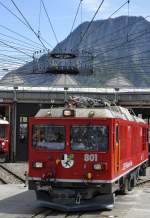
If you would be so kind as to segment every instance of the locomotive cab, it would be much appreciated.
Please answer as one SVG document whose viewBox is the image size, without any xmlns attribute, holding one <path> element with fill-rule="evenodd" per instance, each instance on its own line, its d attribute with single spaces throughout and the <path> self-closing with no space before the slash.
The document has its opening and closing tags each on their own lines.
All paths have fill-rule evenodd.
<svg viewBox="0 0 150 218">
<path fill-rule="evenodd" d="M 140 169 L 146 165 L 148 152 L 147 147 L 144 136 L 143 129 L 147 130 L 147 125 L 141 122 L 140 127 L 138 122 L 134 119 L 132 122 L 126 119 L 127 115 L 112 111 L 108 108 L 76 108 L 72 110 L 65 110 L 62 108 L 54 108 L 50 110 L 40 110 L 37 115 L 29 120 L 29 179 L 29 189 L 35 190 L 38 199 L 46 203 L 53 208 L 67 211 L 88 210 L 93 210 L 101 208 L 112 209 L 114 202 L 114 192 L 124 188 L 124 184 L 127 180 L 125 179 L 130 176 L 132 183 L 134 178 L 138 178 Z M 132 152 L 131 146 L 132 141 L 130 132 L 135 126 L 140 135 L 138 139 L 141 145 L 137 151 L 139 155 L 137 160 L 135 153 L 131 158 Z M 124 158 L 122 156 L 123 152 L 126 153 Z"/>
</svg>

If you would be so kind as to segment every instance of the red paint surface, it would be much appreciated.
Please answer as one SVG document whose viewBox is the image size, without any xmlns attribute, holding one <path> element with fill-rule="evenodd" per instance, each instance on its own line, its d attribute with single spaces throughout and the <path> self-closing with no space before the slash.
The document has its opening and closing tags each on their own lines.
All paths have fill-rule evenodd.
<svg viewBox="0 0 150 218">
<path fill-rule="evenodd" d="M 111 118 L 106 119 L 98 118 L 30 118 L 29 123 L 29 177 L 41 177 L 50 173 L 54 177 L 57 179 L 85 179 L 88 172 L 92 172 L 92 180 L 111 180 L 128 171 L 132 168 L 143 162 L 148 158 L 148 149 L 147 136 L 143 134 L 144 131 L 147 132 L 148 126 L 147 124 L 134 122 L 121 119 Z M 109 129 L 109 146 L 108 152 L 84 151 L 72 151 L 70 147 L 70 127 L 74 124 L 79 124 L 83 125 L 86 124 L 90 125 L 95 124 L 106 125 Z M 65 150 L 61 151 L 37 150 L 32 147 L 32 125 L 36 124 L 55 124 L 64 125 L 66 129 L 66 145 Z M 61 160 L 62 154 L 74 154 L 74 166 L 68 169 L 62 167 L 61 163 L 56 164 L 56 160 Z M 84 162 L 84 154 L 93 154 L 98 154 L 98 158 L 97 162 Z M 35 169 L 32 165 L 33 161 L 41 161 L 44 163 L 44 167 L 41 169 Z M 92 166 L 96 163 L 104 163 L 105 169 L 98 171 L 94 170 Z M 118 136 L 119 144 L 116 143 L 116 125 L 120 126 Z"/>
</svg>

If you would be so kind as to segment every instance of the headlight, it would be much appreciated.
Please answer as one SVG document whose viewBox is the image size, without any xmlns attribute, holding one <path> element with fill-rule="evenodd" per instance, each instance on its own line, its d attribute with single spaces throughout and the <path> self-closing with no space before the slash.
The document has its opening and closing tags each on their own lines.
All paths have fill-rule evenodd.
<svg viewBox="0 0 150 218">
<path fill-rule="evenodd" d="M 5 144 L 5 142 L 0 143 L 2 144 L 3 147 Z"/>
<path fill-rule="evenodd" d="M 93 169 L 96 170 L 107 170 L 108 168 L 107 167 L 107 163 L 105 162 L 101 162 L 103 163 L 98 163 L 93 165 Z"/>
<path fill-rule="evenodd" d="M 43 168 L 43 162 L 38 161 L 34 161 L 36 162 L 32 162 L 34 163 L 32 164 L 34 168 Z"/>
<path fill-rule="evenodd" d="M 74 117 L 75 115 L 75 111 L 72 109 L 67 109 L 63 110 L 63 116 L 66 117 Z"/>
<path fill-rule="evenodd" d="M 93 166 L 94 170 L 102 170 L 103 168 L 102 164 L 98 163 L 99 164 L 94 164 Z"/>
</svg>

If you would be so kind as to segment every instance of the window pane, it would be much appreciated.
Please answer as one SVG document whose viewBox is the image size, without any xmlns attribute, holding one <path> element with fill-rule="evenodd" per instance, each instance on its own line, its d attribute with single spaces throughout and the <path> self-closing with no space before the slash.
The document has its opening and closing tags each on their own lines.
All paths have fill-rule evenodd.
<svg viewBox="0 0 150 218">
<path fill-rule="evenodd" d="M 5 138 L 6 136 L 6 128 L 1 126 L 0 129 L 0 138 Z"/>
<path fill-rule="evenodd" d="M 119 143 L 119 128 L 117 124 L 116 127 L 116 143 Z"/>
<path fill-rule="evenodd" d="M 26 138 L 27 138 L 28 127 L 27 123 L 20 123 L 20 139 L 23 140 Z"/>
<path fill-rule="evenodd" d="M 64 126 L 48 125 L 34 125 L 33 128 L 33 132 L 32 130 L 33 135 L 32 142 L 33 147 L 37 148 L 53 150 L 63 150 L 65 146 L 65 130 Z"/>
<path fill-rule="evenodd" d="M 105 126 L 72 126 L 71 131 L 71 148 L 74 150 L 91 150 L 100 151 L 104 152 L 108 150 L 108 128 Z"/>
</svg>

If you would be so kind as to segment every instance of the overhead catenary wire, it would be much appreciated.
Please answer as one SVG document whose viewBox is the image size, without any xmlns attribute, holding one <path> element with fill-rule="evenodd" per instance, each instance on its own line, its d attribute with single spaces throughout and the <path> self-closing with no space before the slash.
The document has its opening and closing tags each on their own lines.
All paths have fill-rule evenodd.
<svg viewBox="0 0 150 218">
<path fill-rule="evenodd" d="M 0 27 L 18 36 L 24 39 L 33 43 L 37 46 L 40 46 L 41 48 L 42 45 L 25 36 L 9 28 L 5 26 L 0 24 Z M 42 46 L 42 48 L 43 48 L 43 47 Z"/>
<path fill-rule="evenodd" d="M 15 58 L 11 58 L 9 55 L 9 57 L 2 55 L 0 55 L 1 60 L 3 60 L 11 62 L 16 62 L 21 64 L 25 64 L 24 65 L 28 63 L 32 63 L 30 62 L 32 61 L 22 60 Z"/>
<path fill-rule="evenodd" d="M 107 69 L 110 69 L 110 70 L 115 70 L 115 69 L 118 69 L 117 67 L 115 69 L 114 68 L 112 64 L 111 65 L 108 65 Z M 26 68 L 25 70 L 21 70 L 21 72 L 23 73 L 23 72 L 27 72 L 28 74 L 31 74 L 31 73 L 29 73 L 29 68 Z M 147 65 L 147 63 L 145 63 L 143 67 L 145 68 L 150 65 Z M 120 66 L 122 70 L 122 63 L 120 63 Z M 126 64 L 126 69 L 128 69 Z M 32 66 L 30 68 L 32 69 Z M 98 68 L 100 70 L 101 68 Z M 104 68 L 103 66 L 102 68 Z M 129 69 L 130 69 L 130 66 Z M 116 65 L 115 65 L 116 66 Z M 42 72 L 43 73 L 43 72 Z M 134 73 L 134 72 L 133 73 Z"/>
<path fill-rule="evenodd" d="M 40 33 L 41 23 L 41 8 L 42 4 L 41 6 L 41 0 L 40 1 L 40 5 L 39 14 L 38 18 L 39 16 L 38 25 L 38 34 L 40 37 Z"/>
<path fill-rule="evenodd" d="M 47 39 L 46 41 L 41 35 L 40 37 L 42 40 L 43 41 L 49 46 L 53 49 L 53 47 L 48 41 L 47 43 Z M 50 49 L 45 49 L 48 50 Z"/>
<path fill-rule="evenodd" d="M 14 13 L 5 5 L 0 1 L 0 5 L 4 8 L 10 13 L 23 24 L 25 25 L 27 24 L 23 21 Z"/>
<path fill-rule="evenodd" d="M 8 45 L 12 45 L 14 49 L 15 48 L 19 49 L 20 52 L 20 50 L 24 51 L 28 51 L 28 55 L 30 53 L 31 54 L 32 52 L 32 55 L 35 50 L 31 49 L 27 47 L 17 47 L 21 45 L 14 42 L 6 40 L 0 38 L 1 42 L 5 42 L 7 44 L 3 44 L 6 46 L 10 48 L 13 48 Z"/>
<path fill-rule="evenodd" d="M 115 63 L 117 62 L 112 62 L 110 63 L 109 61 L 108 65 L 105 61 L 103 64 L 101 63 L 96 64 L 94 67 L 94 68 L 98 67 L 107 69 L 108 67 L 108 70 L 111 66 L 112 69 L 117 66 L 121 66 L 121 67 L 125 66 L 129 68 L 132 66 L 135 67 L 137 65 L 141 65 L 141 69 L 146 64 L 147 67 L 147 64 L 150 64 L 149 61 L 149 59 L 147 58 L 138 58 L 133 60 L 132 62 L 127 59 L 127 61 L 125 56 L 125 59 L 118 59 L 117 64 Z M 149 52 L 146 52 L 150 54 L 150 50 Z M 142 62 L 142 66 L 141 64 Z"/>
<path fill-rule="evenodd" d="M 46 84 L 42 84 L 38 83 L 38 77 L 42 76 L 42 72 L 41 75 L 39 73 L 37 78 L 36 73 L 35 74 L 31 74 L 25 75 L 20 74 L 12 75 L 13 77 L 14 75 L 13 79 L 13 83 L 15 84 L 21 80 L 24 80 L 22 81 L 23 83 L 21 84 L 25 84 L 23 85 L 28 84 L 30 86 L 33 86 L 32 81 L 33 79 L 34 85 L 36 81 L 37 82 L 36 86 L 44 86 L 44 88 Z M 138 76 L 139 74 L 141 77 L 145 77 L 145 75 L 138 71 L 136 71 L 136 75 Z M 6 81 L 7 81 L 6 83 L 8 86 L 9 82 L 7 77 Z M 27 79 L 30 78 L 30 85 L 29 84 L 28 79 L 26 82 L 26 77 Z M 97 86 L 94 82 L 93 87 Z M 150 75 L 148 75 L 146 79 L 150 77 Z M 11 76 L 10 79 L 10 84 L 12 84 L 11 81 Z M 5 84 L 4 80 L 3 82 L 3 86 Z M 106 86 L 104 83 L 103 85 L 106 87 Z M 48 77 L 51 78 L 52 78 L 52 76 Z"/>
<path fill-rule="evenodd" d="M 25 52 L 11 45 L 4 42 L 0 40 L 0 43 L 9 47 L 15 50 L 16 50 L 21 53 L 25 54 L 27 56 L 32 58 L 32 56 Z"/>
<path fill-rule="evenodd" d="M 10 49 L 13 49 L 14 51 L 14 47 L 15 49 L 16 47 L 15 52 L 18 51 L 20 54 L 20 51 L 27 51 L 28 54 L 33 55 L 33 51 L 34 52 L 36 51 L 29 49 L 16 46 L 11 47 L 7 44 L 6 46 L 6 44 L 2 44 L 1 47 L 2 48 L 6 48 L 6 47 Z M 23 54 L 26 55 L 26 53 Z M 19 50 L 16 50 L 17 49 Z"/>
<path fill-rule="evenodd" d="M 1 70 L 7 71 L 7 69 L 10 69 L 10 71 L 15 69 L 16 70 L 22 67 L 22 63 L 12 62 L 7 62 L 4 60 L 3 59 L 4 64 L 1 64 Z M 1 63 L 3 61 L 1 60 L 0 60 Z"/>
<path fill-rule="evenodd" d="M 69 35 L 72 36 L 71 35 L 73 31 L 76 20 L 81 6 L 82 6 L 82 1 L 84 0 L 79 0 L 79 2 L 76 13 L 75 14 L 75 15 L 71 28 Z M 66 46 L 66 51 L 68 49 L 68 45 L 71 40 L 71 37 L 68 39 L 68 42 Z M 82 13 L 82 12 L 81 11 L 81 13 Z M 82 15 L 81 14 L 81 16 L 82 16 Z M 81 19 L 82 19 L 82 18 L 81 17 Z"/>
<path fill-rule="evenodd" d="M 26 44 L 26 45 L 34 47 L 35 50 L 36 49 L 42 49 L 39 47 L 35 47 L 36 46 L 30 43 L 20 39 L 12 36 L 10 35 L 5 34 L 0 32 L 0 36 L 1 35 L 8 38 L 12 39 L 12 40 Z"/>
<path fill-rule="evenodd" d="M 35 73 L 33 73 L 33 68 L 31 68 L 31 73 L 28 68 L 26 69 L 22 69 L 18 68 L 17 71 L 18 74 L 15 75 L 19 75 L 19 73 L 25 77 L 28 75 L 32 75 L 33 77 L 38 74 L 42 76 L 46 76 L 45 75 L 44 71 L 39 72 Z M 130 67 L 129 69 L 127 66 L 124 68 L 123 69 L 120 65 L 120 67 L 113 68 L 109 67 L 108 69 L 114 71 L 114 73 L 116 69 L 119 69 L 123 71 L 123 73 L 125 69 L 129 71 L 128 72 L 130 71 Z M 150 65 L 149 64 L 145 64 L 143 67 L 143 68 L 147 68 L 147 71 Z M 46 73 L 46 75 L 52 76 L 54 79 L 54 75 L 50 73 Z M 137 71 L 136 67 L 135 69 L 133 68 L 131 68 L 132 71 L 134 69 L 134 72 L 138 72 Z M 141 74 L 146 72 L 140 70 L 139 72 L 138 70 L 139 74 L 141 72 Z M 104 69 L 106 68 L 98 68 L 99 70 L 99 72 Z M 10 63 L 16 63 L 18 62 L 14 62 L 10 61 Z M 141 69 L 140 66 L 137 65 L 138 68 Z M 108 73 L 109 75 L 109 71 L 107 71 Z M 91 76 L 93 77 L 92 73 Z M 126 76 L 125 74 L 124 76 Z M 73 75 L 72 77 L 74 77 Z M 23 73 L 25 74 L 22 74 Z M 150 74 L 149 75 L 150 77 Z"/>
<path fill-rule="evenodd" d="M 111 71 L 115 72 L 119 70 L 120 72 L 125 73 L 126 70 L 128 73 L 132 71 L 136 72 L 138 69 L 140 74 L 141 71 L 141 74 L 147 73 L 147 71 L 144 71 L 143 73 L 143 69 L 146 70 L 148 70 L 150 66 L 150 64 L 146 64 L 148 65 L 144 65 L 142 68 L 140 65 L 135 66 L 137 67 L 130 66 L 130 68 L 126 66 L 122 67 L 123 66 L 117 66 L 105 68 L 104 67 L 100 68 L 98 67 L 94 69 L 96 69 L 100 71 L 98 72 L 105 71 L 108 73 L 109 70 L 109 72 Z M 123 75 L 126 76 L 126 74 Z"/>
<path fill-rule="evenodd" d="M 98 58 L 96 57 L 101 56 L 101 59 L 100 60 L 104 62 L 105 61 L 102 57 L 106 55 L 106 54 L 111 52 L 115 49 L 120 49 L 124 46 L 129 46 L 125 48 L 129 49 L 131 47 L 128 47 L 132 45 L 130 44 L 136 41 L 133 40 L 141 40 L 143 36 L 144 38 L 146 34 L 150 34 L 150 31 L 145 31 L 147 32 L 143 31 L 145 32 L 141 31 L 143 32 L 138 32 L 139 35 L 138 35 L 130 40 L 126 41 L 126 40 L 120 43 L 120 44 L 116 46 L 116 45 L 107 50 L 104 50 L 97 53 L 94 57 L 94 58 Z M 83 61 L 82 63 L 86 64 L 89 60 L 89 58 L 87 61 Z M 116 60 L 118 60 L 118 58 L 114 58 L 113 61 Z M 107 61 L 105 62 L 107 62 L 111 61 L 107 59 Z M 130 57 L 128 56 L 128 54 L 126 58 Z M 137 53 L 133 54 L 136 55 L 137 55 Z M 125 57 L 121 57 L 121 59 L 123 58 Z M 141 44 L 139 43 L 138 43 L 139 45 Z M 95 64 L 92 65 L 95 66 Z"/>
<path fill-rule="evenodd" d="M 81 11 L 81 25 L 83 21 L 83 3 L 82 5 L 83 0 L 81 0 L 81 7 L 80 5 Z"/>
<path fill-rule="evenodd" d="M 99 45 L 99 42 L 95 43 L 94 46 L 92 49 L 94 52 L 99 51 L 100 54 L 101 50 L 103 54 L 104 50 L 104 49 L 109 48 L 109 44 L 111 49 L 113 45 L 115 44 L 116 45 L 121 42 L 122 42 L 123 39 L 125 42 L 126 39 L 124 35 L 122 39 L 118 38 L 120 39 L 118 40 L 117 41 L 115 37 L 113 40 L 104 41 L 101 43 L 105 44 L 103 46 L 101 45 L 100 49 L 93 48 L 96 47 L 96 45 Z M 148 30 L 146 29 L 143 30 L 135 33 L 129 34 L 128 33 L 128 37 L 139 34 L 139 33 L 142 34 L 140 33 L 145 32 Z M 114 44 L 112 44 L 113 43 L 114 41 Z"/>
<path fill-rule="evenodd" d="M 0 61 L 2 61 L 2 63 L 13 63 L 20 64 L 24 65 L 24 62 L 17 61 L 9 60 L 4 58 L 0 58 Z"/>
<path fill-rule="evenodd" d="M 107 44 L 104 45 L 106 46 L 101 47 L 100 51 L 99 49 L 96 49 L 98 50 L 94 49 L 95 52 L 98 51 L 95 57 L 101 55 L 112 52 L 115 48 L 121 49 L 123 45 L 124 46 L 131 46 L 131 43 L 135 43 L 136 40 L 140 40 L 143 38 L 141 37 L 146 37 L 146 35 L 150 34 L 150 33 L 149 29 L 145 29 L 141 31 L 140 31 L 136 33 L 135 32 L 135 37 L 128 40 L 128 41 L 127 43 L 125 38 L 123 38 L 123 40 L 117 42 L 115 38 L 114 41 L 116 43 L 112 44 L 111 43 L 110 49 L 107 45 L 106 47 Z M 108 50 L 105 49 L 109 48 L 108 49 Z M 133 37 L 133 34 L 132 35 Z"/>
<path fill-rule="evenodd" d="M 40 42 L 42 46 L 45 46 L 41 40 L 41 39 L 46 42 L 46 44 L 52 48 L 53 48 L 53 46 L 45 40 L 44 39 L 44 38 L 40 36 L 40 39 L 38 35 L 31 26 L 30 23 L 28 26 L 28 23 L 26 23 L 23 21 L 14 13 L 6 6 L 2 3 L 1 5 L 14 16 L 16 17 L 14 18 L 16 18 L 29 29 L 33 31 L 31 32 L 35 32 L 33 33 L 35 34 L 37 38 Z M 28 39 L 27 38 L 27 37 L 24 36 L 24 38 Z M 18 34 L 17 32 L 17 34 L 21 36 L 21 34 Z M 29 40 L 32 41 L 33 43 L 33 40 Z M 47 50 L 46 46 L 45 49 Z M 16 32 L 14 31 L 13 31 L 14 33 Z M 0 26 L 2 26 L 1 24 Z M 37 42 L 36 44 L 38 44 Z M 19 8 L 18 9 L 19 11 Z M 11 31 L 12 33 L 12 30 Z"/>
<path fill-rule="evenodd" d="M 37 48 L 34 48 L 30 47 L 18 42 L 19 43 L 16 42 L 7 40 L 3 38 L 0 38 L 0 40 L 10 44 L 14 44 L 15 45 L 20 46 L 29 50 L 29 51 L 33 51 Z M 1 34 L 0 33 L 0 35 L 1 35 Z"/>
<path fill-rule="evenodd" d="M 130 43 L 134 41 L 134 40 L 141 39 L 142 35 L 144 38 L 146 34 L 150 34 L 150 31 L 148 30 L 147 31 L 137 32 L 140 33 L 140 34 L 133 38 L 129 39 L 128 38 L 128 42 L 126 39 L 118 45 L 115 46 L 109 49 L 102 52 L 100 52 L 93 57 L 95 58 L 101 55 L 107 55 L 105 54 L 111 52 L 115 49 L 118 49 L 123 47 L 124 46 L 125 46 Z"/>
<path fill-rule="evenodd" d="M 142 30 L 142 33 L 144 36 L 143 32 Z M 126 57 L 121 57 L 124 58 Z M 135 55 L 137 55 L 136 53 Z M 141 37 L 141 34 L 140 35 Z M 138 36 L 139 38 L 139 35 Z M 137 38 L 137 37 L 136 36 L 136 38 Z M 145 52 L 144 51 L 144 53 L 145 53 Z M 127 57 L 128 57 L 128 56 L 127 55 Z"/>
<path fill-rule="evenodd" d="M 139 38 L 139 37 L 146 36 L 144 35 L 150 33 L 150 31 L 149 31 L 142 33 L 135 37 L 136 38 L 128 39 L 128 41 L 126 41 L 126 40 L 119 45 L 116 46 L 110 49 L 105 51 L 105 55 L 108 51 L 109 52 L 113 50 L 121 47 L 127 44 L 128 43 L 129 43 Z M 99 55 L 98 53 L 97 57 Z"/>
<path fill-rule="evenodd" d="M 29 23 L 30 22 L 26 22 L 28 20 L 25 20 L 25 22 L 19 18 L 16 14 L 12 12 L 9 8 L 0 1 L 1 6 L 2 6 L 14 16 L 15 16 L 16 20 L 17 19 L 28 28 L 30 28 L 31 31 L 32 29 L 32 33 L 33 31 L 36 35 L 38 39 L 41 43 L 44 47 L 45 46 L 42 41 L 41 41 L 39 37 Z M 48 45 L 51 47 L 52 47 L 49 42 L 48 44 L 46 41 L 45 39 L 45 41 L 47 44 Z M 44 41 L 43 37 L 42 40 Z M 46 46 L 45 49 L 47 50 Z M 18 10 L 20 9 L 18 8 L 17 8 Z"/>
<path fill-rule="evenodd" d="M 9 53 L 7 52 L 18 54 L 18 52 L 13 50 L 0 49 L 0 52 L 6 52 Z M 9 48 L 8 47 L 8 49 L 9 49 Z M 31 54 L 32 54 L 32 53 L 31 52 Z"/>
<path fill-rule="evenodd" d="M 75 23 L 79 12 L 80 8 L 82 4 L 82 1 L 84 0 L 79 0 L 79 5 L 78 5 L 76 13 L 74 18 L 73 23 L 71 27 L 70 34 L 71 34 L 74 28 Z"/>
<path fill-rule="evenodd" d="M 24 20 L 26 25 L 27 27 L 28 25 L 28 27 L 34 34 L 41 43 L 43 47 L 47 50 L 48 50 L 44 43 L 43 43 L 41 39 L 30 24 L 28 20 L 27 19 L 23 14 L 14 1 L 15 0 L 10 0 L 17 10 Z"/>
<path fill-rule="evenodd" d="M 18 66 L 13 65 L 15 66 L 10 66 L 10 63 L 9 65 L 5 65 L 2 67 L 0 67 L 0 72 L 5 71 L 3 72 L 6 76 L 7 72 L 7 71 L 12 70 L 16 70 L 16 67 Z"/>
<path fill-rule="evenodd" d="M 129 3 L 129 0 L 126 1 L 116 10 L 107 18 L 109 19 L 115 14 L 122 8 L 127 4 Z"/>
<path fill-rule="evenodd" d="M 130 28 L 128 27 L 133 25 L 131 22 L 131 24 L 127 23 L 126 25 L 120 28 L 109 34 L 108 32 L 107 35 L 107 39 L 110 34 L 110 37 L 112 37 L 112 34 L 116 33 L 117 34 L 119 33 L 117 32 Z M 94 43 L 98 44 L 100 40 L 101 41 L 104 37 L 105 40 L 105 34 L 103 37 L 99 37 L 98 39 L 92 41 L 92 45 L 93 43 L 96 44 Z M 139 20 L 135 21 L 135 23 L 133 24 L 135 25 L 144 21 L 144 19 L 148 19 L 146 18 L 150 17 L 150 15 L 146 15 L 148 16 L 145 16 L 143 20 Z M 93 46 L 87 46 L 88 45 L 86 41 L 86 50 L 87 48 L 91 48 Z M 117 12 L 113 12 L 113 14 L 118 12 L 118 8 L 117 10 L 114 10 Z M 106 19 L 107 20 L 111 15 Z M 79 48 L 80 51 L 82 48 Z M 128 3 L 128 2 L 129 1 L 125 2 Z M 87 34 L 88 36 L 88 33 Z"/>
<path fill-rule="evenodd" d="M 46 8 L 43 0 L 41 0 L 42 5 L 48 20 L 53 33 L 56 41 L 59 47 L 59 42 L 56 34 L 53 26 L 51 20 L 49 16 Z"/>
<path fill-rule="evenodd" d="M 129 22 L 129 11 L 130 7 L 129 9 L 130 5 L 130 0 L 128 0 L 128 13 L 127 26 L 127 42 L 128 40 L 128 36 L 129 32 L 128 34 L 129 28 L 128 29 Z"/>
<path fill-rule="evenodd" d="M 25 60 L 18 57 L 16 57 L 4 54 L 0 53 L 0 56 L 4 56 L 9 58 L 19 60 L 23 62 L 27 62 L 25 63 L 29 62 Z"/>
<path fill-rule="evenodd" d="M 0 60 L 1 66 L 0 67 L 3 71 L 3 68 L 5 72 L 9 67 L 10 71 L 12 69 L 17 69 L 21 67 L 22 67 L 22 63 L 10 62 Z"/>
<path fill-rule="evenodd" d="M 7 60 L 0 57 L 0 66 L 2 69 L 6 69 L 9 65 L 10 69 L 13 67 L 14 69 L 14 66 L 17 70 L 18 69 L 24 66 L 24 63 L 22 62 L 16 61 L 18 60 L 12 60 L 14 61 L 10 60 Z"/>
<path fill-rule="evenodd" d="M 103 4 L 105 0 L 102 0 L 99 6 L 94 14 L 94 15 L 91 20 L 83 34 L 80 41 L 79 40 L 79 44 L 76 46 L 79 47 L 85 36 L 89 30 L 89 29 L 91 26 L 96 16 Z"/>
</svg>

